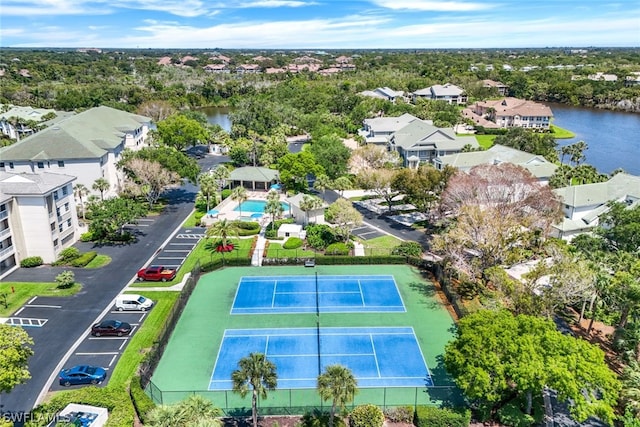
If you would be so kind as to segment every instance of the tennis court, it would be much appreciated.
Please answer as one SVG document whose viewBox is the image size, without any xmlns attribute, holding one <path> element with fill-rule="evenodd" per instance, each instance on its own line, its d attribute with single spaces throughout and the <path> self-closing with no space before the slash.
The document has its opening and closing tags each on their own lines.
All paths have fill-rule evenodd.
<svg viewBox="0 0 640 427">
<path fill-rule="evenodd" d="M 318 377 L 328 365 L 339 364 L 350 369 L 356 378 L 360 387 L 417 387 L 433 385 L 413 329 L 409 327 L 404 328 L 392 327 L 357 328 L 324 328 L 255 329 L 226 330 L 210 382 L 209 390 L 228 390 L 232 388 L 231 375 L 239 360 L 251 352 L 264 353 L 278 368 L 278 387 L 296 389 L 316 387 Z"/>
<path fill-rule="evenodd" d="M 243 398 L 231 391 L 230 373 L 238 368 L 238 361 L 253 352 L 265 353 L 276 365 L 278 376 L 277 390 L 269 393 L 269 398 L 260 402 L 261 408 L 287 408 L 320 405 L 321 401 L 315 389 L 318 373 L 330 364 L 341 364 L 352 370 L 358 381 L 359 392 L 354 402 L 392 405 L 437 404 L 455 394 L 455 385 L 443 369 L 441 360 L 445 345 L 453 336 L 452 319 L 435 295 L 433 285 L 416 269 L 400 265 L 349 265 L 345 266 L 318 266 L 312 271 L 301 266 L 225 268 L 202 276 L 185 307 L 147 389 L 157 403 L 167 404 L 177 402 L 195 393 L 205 396 L 227 412 L 247 408 L 250 403 L 250 396 Z M 318 292 L 314 279 L 318 272 Z M 267 290 L 257 290 L 263 284 Z"/>
<path fill-rule="evenodd" d="M 405 308 L 393 275 L 320 275 L 316 274 L 303 276 L 249 276 L 241 278 L 230 314 L 306 313 L 371 312 L 404 312 Z"/>
</svg>

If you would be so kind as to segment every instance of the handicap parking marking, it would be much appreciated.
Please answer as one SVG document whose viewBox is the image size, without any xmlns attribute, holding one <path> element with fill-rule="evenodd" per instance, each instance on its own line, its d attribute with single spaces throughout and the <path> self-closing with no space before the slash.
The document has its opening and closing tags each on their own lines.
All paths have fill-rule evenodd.
<svg viewBox="0 0 640 427">
<path fill-rule="evenodd" d="M 30 318 L 13 317 L 9 317 L 5 323 L 12 326 L 31 327 L 43 327 L 48 321 L 48 319 Z"/>
<path fill-rule="evenodd" d="M 200 239 L 205 237 L 205 234 L 201 234 L 198 233 L 194 234 L 177 234 L 175 237 L 179 239 Z"/>
</svg>

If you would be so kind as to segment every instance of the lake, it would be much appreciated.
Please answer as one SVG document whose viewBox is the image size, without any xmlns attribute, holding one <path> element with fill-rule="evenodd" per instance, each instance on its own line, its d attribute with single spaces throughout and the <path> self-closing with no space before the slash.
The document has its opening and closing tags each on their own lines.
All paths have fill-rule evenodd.
<svg viewBox="0 0 640 427">
<path fill-rule="evenodd" d="M 226 132 L 230 132 L 231 130 L 232 123 L 229 117 L 230 107 L 205 107 L 197 109 L 206 115 L 209 123 L 214 125 L 216 124 L 222 127 Z"/>
<path fill-rule="evenodd" d="M 554 116 L 553 124 L 571 131 L 576 134 L 575 138 L 558 140 L 558 146 L 569 145 L 581 140 L 587 143 L 588 147 L 585 153 L 586 158 L 585 162 L 594 166 L 602 173 L 610 173 L 617 168 L 621 168 L 631 174 L 640 176 L 640 114 L 576 107 L 561 104 L 547 103 L 553 112 Z"/>
</svg>

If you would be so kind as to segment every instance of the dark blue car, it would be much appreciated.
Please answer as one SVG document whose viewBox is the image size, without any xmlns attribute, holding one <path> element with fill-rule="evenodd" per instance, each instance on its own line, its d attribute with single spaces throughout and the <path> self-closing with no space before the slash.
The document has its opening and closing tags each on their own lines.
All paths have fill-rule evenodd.
<svg viewBox="0 0 640 427">
<path fill-rule="evenodd" d="M 62 370 L 59 375 L 59 384 L 65 386 L 84 384 L 98 384 L 105 380 L 106 376 L 106 370 L 101 367 L 85 365 L 78 365 L 66 370 Z"/>
</svg>

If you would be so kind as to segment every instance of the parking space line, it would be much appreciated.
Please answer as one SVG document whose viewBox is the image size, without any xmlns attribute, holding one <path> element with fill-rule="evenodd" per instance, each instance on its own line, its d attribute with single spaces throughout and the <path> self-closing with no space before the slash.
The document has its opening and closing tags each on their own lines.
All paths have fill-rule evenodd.
<svg viewBox="0 0 640 427">
<path fill-rule="evenodd" d="M 183 259 L 186 257 L 157 257 L 157 259 Z"/>
<path fill-rule="evenodd" d="M 36 300 L 37 296 L 34 296 L 32 299 L 27 302 L 27 305 L 31 304 L 32 302 Z"/>
<path fill-rule="evenodd" d="M 121 344 L 118 349 L 120 351 L 122 351 L 123 348 L 127 342 L 125 339 Z"/>
<path fill-rule="evenodd" d="M 76 352 L 75 355 L 84 356 L 103 355 L 117 355 L 120 353 L 118 352 Z"/>
<path fill-rule="evenodd" d="M 48 305 L 32 304 L 28 304 L 27 307 L 40 308 L 52 308 L 61 309 L 62 307 L 63 306 L 55 305 Z"/>
<path fill-rule="evenodd" d="M 190 252 L 189 250 L 179 249 L 171 250 L 169 249 L 165 249 L 164 252 L 183 252 L 181 253 L 188 252 L 186 253 Z"/>
<path fill-rule="evenodd" d="M 116 354 L 115 356 L 114 354 L 108 366 L 111 367 L 109 366 L 113 366 L 112 365 L 116 359 L 118 355 Z"/>
<path fill-rule="evenodd" d="M 14 316 L 18 316 L 24 309 L 25 308 L 23 305 L 23 307 L 19 309 L 19 310 L 14 313 Z"/>
</svg>

